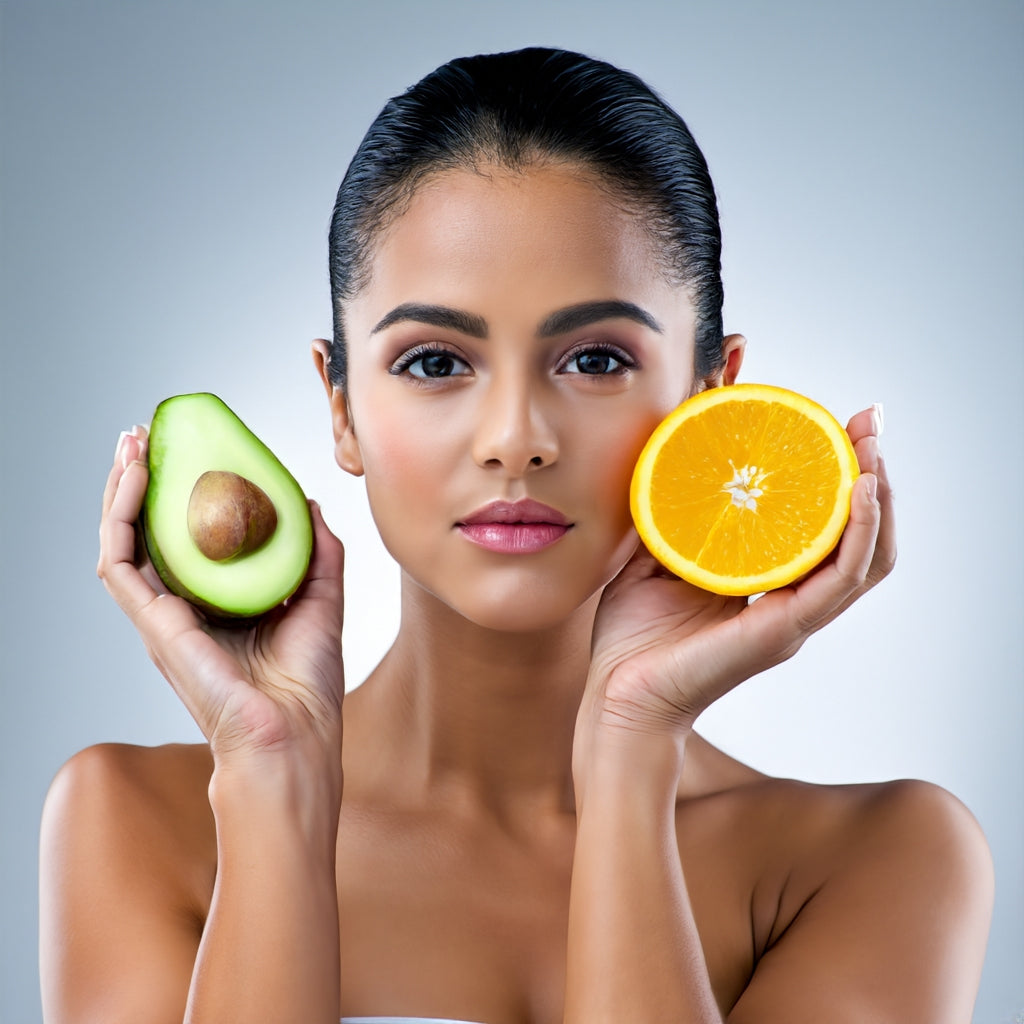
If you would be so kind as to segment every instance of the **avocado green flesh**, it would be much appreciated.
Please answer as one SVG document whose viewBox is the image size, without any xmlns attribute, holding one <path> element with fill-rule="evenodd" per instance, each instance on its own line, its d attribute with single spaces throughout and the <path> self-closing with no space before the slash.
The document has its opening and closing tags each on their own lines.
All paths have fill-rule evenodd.
<svg viewBox="0 0 1024 1024">
<path fill-rule="evenodd" d="M 276 457 L 217 396 L 202 393 L 169 398 L 158 406 L 150 426 L 149 457 L 150 480 L 143 508 L 144 537 L 153 564 L 169 590 L 224 617 L 251 618 L 277 606 L 295 591 L 306 575 L 312 548 L 312 528 L 307 502 L 299 485 Z M 227 470 L 249 480 L 264 491 L 274 505 L 279 520 L 272 536 L 257 550 L 218 563 L 201 554 L 188 530 L 187 511 L 192 490 L 200 475 L 210 470 Z"/>
</svg>

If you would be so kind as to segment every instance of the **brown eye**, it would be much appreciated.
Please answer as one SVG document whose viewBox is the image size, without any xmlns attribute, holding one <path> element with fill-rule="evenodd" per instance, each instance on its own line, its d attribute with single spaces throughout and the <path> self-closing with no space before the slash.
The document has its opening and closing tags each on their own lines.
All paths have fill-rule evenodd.
<svg viewBox="0 0 1024 1024">
<path fill-rule="evenodd" d="M 409 369 L 414 376 L 433 377 L 443 377 L 450 376 L 455 372 L 456 362 L 454 358 L 446 353 L 437 353 L 430 355 L 422 356 L 412 364 Z"/>
<path fill-rule="evenodd" d="M 601 374 L 608 373 L 617 361 L 608 352 L 585 352 L 574 358 L 579 372 L 586 374 Z"/>
<path fill-rule="evenodd" d="M 606 347 L 587 347 L 570 354 L 563 365 L 561 372 L 594 376 L 613 375 L 620 374 L 636 367 L 636 363 L 620 350 Z"/>
<path fill-rule="evenodd" d="M 397 362 L 390 372 L 395 375 L 406 374 L 417 379 L 437 379 L 454 376 L 460 376 L 471 372 L 469 366 L 459 357 L 443 349 L 421 349 L 413 349 Z"/>
</svg>

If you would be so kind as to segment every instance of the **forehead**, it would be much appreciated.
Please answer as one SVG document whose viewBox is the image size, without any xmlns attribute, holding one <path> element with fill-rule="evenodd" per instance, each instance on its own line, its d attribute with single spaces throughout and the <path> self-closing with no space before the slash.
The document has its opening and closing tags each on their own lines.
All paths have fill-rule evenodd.
<svg viewBox="0 0 1024 1024">
<path fill-rule="evenodd" d="M 606 299 L 631 300 L 667 319 L 693 319 L 687 292 L 666 280 L 655 245 L 643 219 L 589 173 L 575 165 L 543 164 L 520 172 L 494 167 L 446 170 L 420 183 L 404 210 L 377 236 L 369 263 L 368 286 L 350 303 L 351 314 L 379 315 L 407 300 L 438 302 L 496 317 L 517 312 L 532 316 L 579 302 Z"/>
</svg>

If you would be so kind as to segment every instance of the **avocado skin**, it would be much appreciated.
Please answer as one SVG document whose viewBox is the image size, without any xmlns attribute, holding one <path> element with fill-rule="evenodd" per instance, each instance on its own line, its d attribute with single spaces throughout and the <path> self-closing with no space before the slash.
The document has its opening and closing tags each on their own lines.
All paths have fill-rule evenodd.
<svg viewBox="0 0 1024 1024">
<path fill-rule="evenodd" d="M 139 518 L 143 540 L 152 565 L 168 590 L 199 608 L 210 621 L 223 625 L 245 626 L 292 595 L 305 577 L 312 551 L 312 523 L 307 502 L 297 482 L 269 449 L 218 396 L 208 393 L 194 393 L 170 397 L 158 405 L 152 419 L 149 450 L 150 482 Z M 159 532 L 154 523 L 157 502 L 161 500 L 164 454 L 178 445 L 173 438 L 174 422 L 188 416 L 190 410 L 215 424 L 222 423 L 248 446 L 273 469 L 274 476 L 279 481 L 278 496 L 291 512 L 289 528 L 297 539 L 294 559 L 287 564 L 288 571 L 277 586 L 268 587 L 261 599 L 250 587 L 241 601 L 211 599 L 195 582 L 186 584 L 165 555 Z M 215 465 L 204 461 L 205 453 L 195 457 L 196 477 L 206 469 L 234 469 L 221 458 Z M 184 524 L 190 488 L 181 495 L 181 520 Z M 232 572 L 231 561 L 242 564 L 241 558 L 228 561 L 218 572 Z M 194 557 L 198 564 L 209 562 L 194 548 Z M 199 431 L 203 441 L 216 430 Z M 164 437 L 165 432 L 173 434 L 169 440 Z M 266 547 L 275 543 L 272 537 Z"/>
</svg>

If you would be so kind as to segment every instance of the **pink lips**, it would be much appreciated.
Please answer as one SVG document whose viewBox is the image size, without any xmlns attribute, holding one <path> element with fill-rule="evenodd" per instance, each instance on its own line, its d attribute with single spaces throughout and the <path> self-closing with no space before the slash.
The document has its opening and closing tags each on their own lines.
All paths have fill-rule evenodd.
<svg viewBox="0 0 1024 1024">
<path fill-rule="evenodd" d="M 514 502 L 492 502 L 456 524 L 461 533 L 470 541 L 490 551 L 508 554 L 526 554 L 539 551 L 553 544 L 568 532 L 572 524 L 559 511 L 529 498 Z"/>
</svg>

